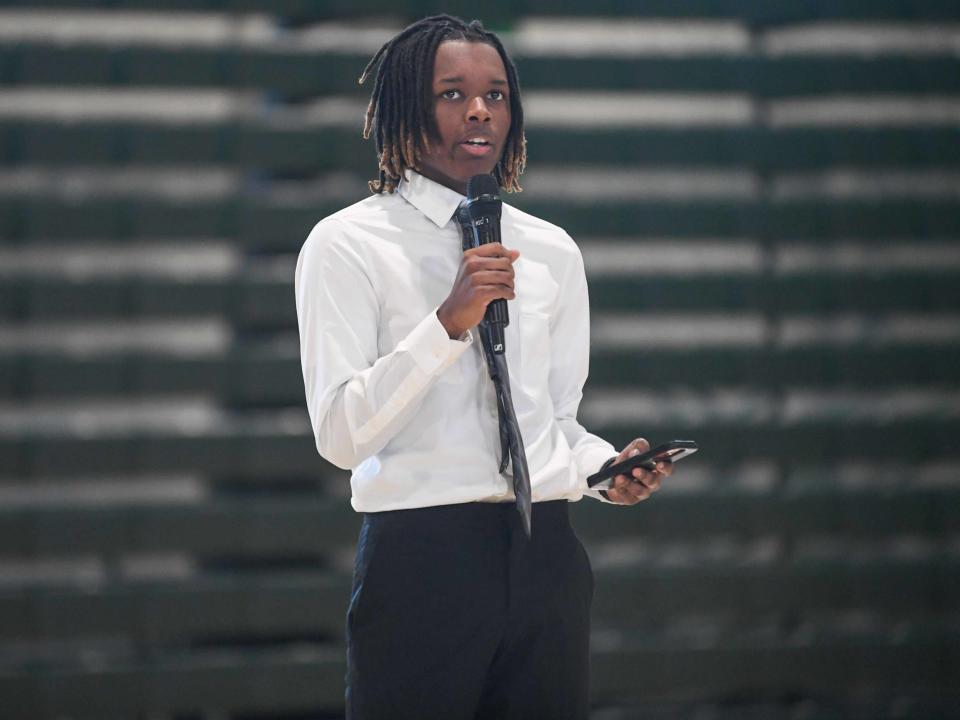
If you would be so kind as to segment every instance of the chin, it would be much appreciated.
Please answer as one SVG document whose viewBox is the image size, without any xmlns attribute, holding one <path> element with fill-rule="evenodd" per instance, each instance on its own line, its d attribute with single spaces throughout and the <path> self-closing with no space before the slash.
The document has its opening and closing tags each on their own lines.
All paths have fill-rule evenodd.
<svg viewBox="0 0 960 720">
<path fill-rule="evenodd" d="M 491 174 L 496 167 L 496 163 L 489 165 L 485 165 L 478 163 L 464 168 L 460 176 L 463 182 L 467 182 L 472 177 L 479 174 Z"/>
</svg>

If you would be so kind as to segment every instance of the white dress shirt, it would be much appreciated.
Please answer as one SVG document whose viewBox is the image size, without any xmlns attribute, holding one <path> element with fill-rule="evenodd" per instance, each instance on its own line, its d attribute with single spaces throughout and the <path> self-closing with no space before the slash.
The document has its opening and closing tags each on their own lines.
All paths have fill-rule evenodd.
<svg viewBox="0 0 960 720">
<path fill-rule="evenodd" d="M 463 253 L 455 211 L 466 197 L 410 170 L 395 193 L 371 196 L 318 222 L 307 237 L 296 264 L 295 289 L 307 407 L 319 454 L 339 468 L 351 469 L 352 505 L 356 511 L 368 512 L 480 501 L 513 500 L 512 478 L 498 472 L 501 453 L 496 398 L 475 327 L 458 339 L 450 339 L 435 313 L 452 288 Z M 508 302 L 510 322 L 504 336 L 514 405 L 526 451 L 534 502 L 557 499 L 578 500 L 585 494 L 603 500 L 597 491 L 588 489 L 585 478 L 618 452 L 609 442 L 587 432 L 576 419 L 588 371 L 589 317 L 587 286 L 581 252 L 564 230 L 504 203 L 501 226 L 503 245 L 521 253 L 514 265 L 516 299 Z"/>
</svg>

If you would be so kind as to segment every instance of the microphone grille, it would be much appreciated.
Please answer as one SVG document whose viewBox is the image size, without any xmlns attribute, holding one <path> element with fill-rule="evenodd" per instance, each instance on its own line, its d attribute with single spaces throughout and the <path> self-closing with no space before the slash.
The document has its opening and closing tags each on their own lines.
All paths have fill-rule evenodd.
<svg viewBox="0 0 960 720">
<path fill-rule="evenodd" d="M 497 181 L 491 174 L 480 174 L 472 176 L 468 181 L 467 186 L 467 197 L 472 199 L 485 195 L 497 196 L 499 188 Z"/>
</svg>

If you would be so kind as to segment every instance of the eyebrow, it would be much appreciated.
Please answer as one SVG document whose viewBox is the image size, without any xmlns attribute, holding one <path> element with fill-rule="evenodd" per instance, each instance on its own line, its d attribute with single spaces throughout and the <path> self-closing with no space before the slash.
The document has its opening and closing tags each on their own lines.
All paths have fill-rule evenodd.
<svg viewBox="0 0 960 720">
<path fill-rule="evenodd" d="M 444 78 L 440 79 L 439 82 L 444 83 L 457 83 L 464 82 L 464 78 L 461 76 L 452 77 Z M 490 80 L 490 84 L 499 85 L 508 85 L 507 81 L 502 79 L 494 79 Z"/>
</svg>

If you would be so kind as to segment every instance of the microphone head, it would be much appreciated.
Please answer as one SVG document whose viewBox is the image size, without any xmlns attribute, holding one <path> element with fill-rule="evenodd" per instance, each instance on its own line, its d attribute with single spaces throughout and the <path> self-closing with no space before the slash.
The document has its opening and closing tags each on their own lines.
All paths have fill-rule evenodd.
<svg viewBox="0 0 960 720">
<path fill-rule="evenodd" d="M 494 199 L 499 200 L 498 192 L 499 188 L 497 181 L 492 174 L 480 174 L 472 176 L 468 181 L 467 186 L 467 198 L 474 199 L 484 196 L 492 196 L 488 199 Z"/>
</svg>

